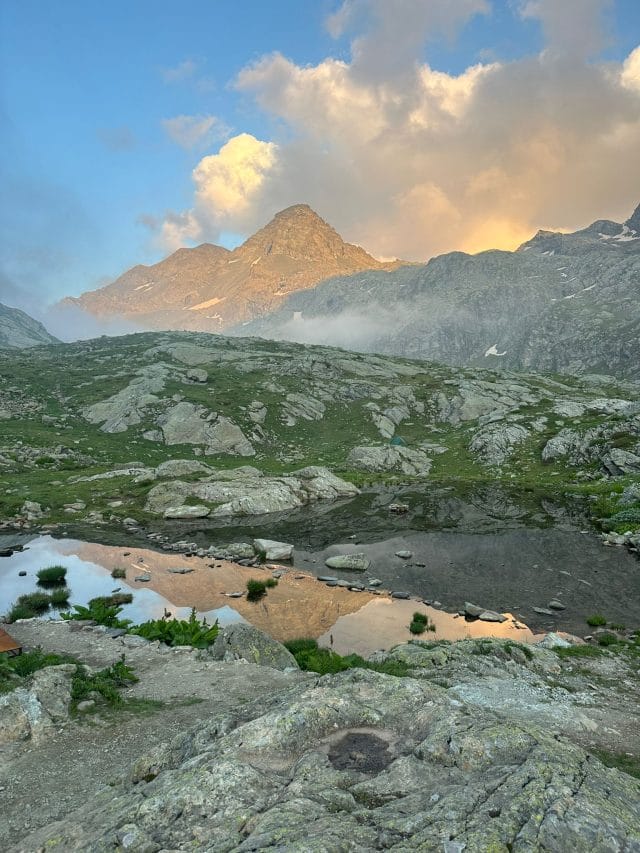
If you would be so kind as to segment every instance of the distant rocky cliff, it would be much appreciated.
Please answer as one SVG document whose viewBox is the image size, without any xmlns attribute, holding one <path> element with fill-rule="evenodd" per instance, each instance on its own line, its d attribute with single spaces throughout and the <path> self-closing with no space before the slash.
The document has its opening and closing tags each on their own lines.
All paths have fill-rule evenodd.
<svg viewBox="0 0 640 853">
<path fill-rule="evenodd" d="M 41 344 L 55 343 L 57 339 L 47 332 L 43 325 L 22 311 L 0 304 L 0 347 L 29 347 Z"/>
<path fill-rule="evenodd" d="M 488 251 L 473 256 L 456 252 L 434 258 L 425 265 L 406 266 L 391 272 L 368 271 L 327 281 L 308 291 L 292 294 L 277 311 L 242 327 L 242 334 L 343 346 L 368 351 L 434 359 L 452 364 L 574 373 L 605 373 L 636 378 L 640 376 L 640 206 L 623 225 L 603 219 L 571 235 L 542 231 L 514 252 Z"/>
</svg>

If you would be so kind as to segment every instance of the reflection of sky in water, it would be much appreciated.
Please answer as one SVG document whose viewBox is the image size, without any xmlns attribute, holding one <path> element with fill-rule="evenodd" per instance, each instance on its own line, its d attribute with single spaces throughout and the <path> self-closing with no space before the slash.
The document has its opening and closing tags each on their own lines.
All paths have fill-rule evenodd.
<svg viewBox="0 0 640 853">
<path fill-rule="evenodd" d="M 42 588 L 37 585 L 36 571 L 51 565 L 61 565 L 67 569 L 66 584 L 70 591 L 70 603 L 86 605 L 91 598 L 110 594 L 120 586 L 119 581 L 111 577 L 110 570 L 92 562 L 83 560 L 74 554 L 67 553 L 78 543 L 46 537 L 41 537 L 30 542 L 24 551 L 14 553 L 10 558 L 0 558 L 0 614 L 6 613 L 19 596 Z M 163 617 L 166 608 L 175 618 L 188 618 L 191 611 L 189 607 L 176 607 L 167 599 L 151 589 L 141 588 L 135 590 L 133 603 L 123 606 L 121 617 L 138 623 Z M 200 614 L 211 624 L 217 620 L 221 625 L 244 620 L 230 605 Z M 51 609 L 43 614 L 43 618 L 58 616 L 58 611 Z M 19 577 L 19 571 L 27 571 L 27 577 Z M 129 587 L 123 585 L 121 590 L 128 593 Z"/>
</svg>

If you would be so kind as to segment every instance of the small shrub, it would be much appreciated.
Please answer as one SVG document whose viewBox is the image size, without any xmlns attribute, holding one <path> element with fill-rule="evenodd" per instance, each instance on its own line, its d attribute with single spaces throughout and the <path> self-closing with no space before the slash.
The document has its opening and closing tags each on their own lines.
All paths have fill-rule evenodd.
<svg viewBox="0 0 640 853">
<path fill-rule="evenodd" d="M 73 612 L 69 611 L 60 614 L 61 618 L 65 620 L 90 620 L 107 627 L 127 629 L 131 624 L 131 620 L 117 618 L 123 607 L 117 606 L 108 606 L 101 598 L 91 599 L 88 606 L 78 605 L 73 605 Z"/>
<path fill-rule="evenodd" d="M 586 644 L 582 645 L 575 645 L 568 647 L 559 647 L 552 649 L 560 658 L 575 658 L 598 657 L 603 653 L 601 649 L 595 646 Z"/>
<path fill-rule="evenodd" d="M 179 646 L 186 645 L 201 649 L 206 648 L 215 641 L 219 630 L 217 622 L 213 625 L 208 625 L 205 619 L 201 622 L 197 619 L 196 612 L 194 607 L 188 620 L 170 619 L 151 620 L 130 629 L 129 633 L 141 636 L 150 641 L 157 640 L 169 646 Z"/>
<path fill-rule="evenodd" d="M 53 566 L 42 569 L 37 572 L 38 584 L 45 587 L 54 586 L 60 586 L 65 585 L 67 569 L 62 566 Z"/>
<path fill-rule="evenodd" d="M 267 586 L 267 582 L 258 580 L 252 579 L 248 580 L 246 585 L 247 591 L 247 600 L 254 602 L 260 600 L 266 594 Z"/>
<path fill-rule="evenodd" d="M 601 614 L 594 614 L 587 617 L 586 621 L 589 626 L 594 627 L 601 627 L 606 625 L 607 621 L 605 617 Z"/>
<path fill-rule="evenodd" d="M 126 578 L 126 569 L 121 567 L 117 567 L 112 570 L 111 575 L 112 579 L 122 579 Z"/>
<path fill-rule="evenodd" d="M 610 629 L 616 631 L 624 631 L 626 626 L 624 624 L 616 623 L 610 623 L 609 626 Z"/>
<path fill-rule="evenodd" d="M 57 589 L 51 592 L 50 597 L 50 605 L 55 608 L 59 608 L 68 605 L 68 601 L 70 596 L 70 591 L 67 587 Z"/>
<path fill-rule="evenodd" d="M 272 578 L 268 578 L 265 582 L 265 586 L 268 588 L 273 588 L 278 586 L 278 579 L 271 577 Z"/>
</svg>

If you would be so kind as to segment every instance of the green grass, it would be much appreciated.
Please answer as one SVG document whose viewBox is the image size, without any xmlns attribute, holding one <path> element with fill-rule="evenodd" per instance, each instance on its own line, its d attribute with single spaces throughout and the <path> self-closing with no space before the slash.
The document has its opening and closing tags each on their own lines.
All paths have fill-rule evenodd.
<svg viewBox="0 0 640 853">
<path fill-rule="evenodd" d="M 574 658 L 593 658 L 598 657 L 603 654 L 603 649 L 591 645 L 585 644 L 583 645 L 574 645 L 566 648 L 560 647 L 554 648 L 553 651 L 561 658 L 565 658 L 569 659 Z"/>
<path fill-rule="evenodd" d="M 436 632 L 436 627 L 434 623 L 430 622 L 428 615 L 420 612 L 414 612 L 409 628 L 410 632 L 415 635 L 420 635 L 427 631 Z"/>
<path fill-rule="evenodd" d="M 356 668 L 366 669 L 398 677 L 404 677 L 408 676 L 409 668 L 405 663 L 398 661 L 388 661 L 380 663 L 372 663 L 355 654 L 342 656 L 328 649 L 319 647 L 316 640 L 308 638 L 302 638 L 297 640 L 289 641 L 285 643 L 286 648 L 292 653 L 301 669 L 322 674 L 333 674 Z"/>
<path fill-rule="evenodd" d="M 68 606 L 70 594 L 70 590 L 66 588 L 59 588 L 51 592 L 49 598 L 51 607 L 57 608 Z"/>
<path fill-rule="evenodd" d="M 8 622 L 14 622 L 20 619 L 29 619 L 41 615 L 49 609 L 51 602 L 51 598 L 47 593 L 39 592 L 29 593 L 19 597 L 16 602 L 11 608 L 7 616 Z"/>
<path fill-rule="evenodd" d="M 117 567 L 112 570 L 111 575 L 112 579 L 126 579 L 126 569 L 121 567 Z"/>
<path fill-rule="evenodd" d="M 45 587 L 61 586 L 65 585 L 67 569 L 62 566 L 52 566 L 50 567 L 41 569 L 37 572 L 38 584 Z"/>
<path fill-rule="evenodd" d="M 607 625 L 607 619 L 601 614 L 594 614 L 587 617 L 586 621 L 589 626 L 594 627 L 602 627 Z"/>
<path fill-rule="evenodd" d="M 591 749 L 592 754 L 600 760 L 605 766 L 617 769 L 640 780 L 640 757 L 623 753 L 616 753 L 600 749 Z"/>
</svg>

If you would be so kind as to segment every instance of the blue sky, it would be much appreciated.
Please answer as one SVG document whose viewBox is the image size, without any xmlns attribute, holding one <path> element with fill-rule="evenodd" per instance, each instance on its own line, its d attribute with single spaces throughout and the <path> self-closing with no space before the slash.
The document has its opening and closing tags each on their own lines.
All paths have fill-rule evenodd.
<svg viewBox="0 0 640 853">
<path fill-rule="evenodd" d="M 345 88 L 358 86 L 358 100 L 383 90 L 385 81 L 370 79 L 371 62 L 362 64 L 359 78 L 353 41 L 390 25 L 388 20 L 376 20 L 376 0 L 348 0 L 348 22 L 329 33 L 327 18 L 345 7 L 334 0 L 275 0 L 268 2 L 214 0 L 127 0 L 5 0 L 0 6 L 0 110 L 3 184 L 0 301 L 41 303 L 98 286 L 138 262 L 154 262 L 174 247 L 163 241 L 162 221 L 192 211 L 197 223 L 180 231 L 187 244 L 208 238 L 231 244 L 277 211 L 279 202 L 310 201 L 332 223 L 377 254 L 428 254 L 448 246 L 443 238 L 432 245 L 418 234 L 410 244 L 384 233 L 385 196 L 408 199 L 414 185 L 422 184 L 420 171 L 399 177 L 372 195 L 373 169 L 339 199 L 326 188 L 339 187 L 341 170 L 356 171 L 368 156 L 327 126 L 306 132 L 301 98 L 313 99 L 317 81 L 302 81 L 294 104 L 286 100 L 300 69 L 328 69 L 331 58 L 343 61 L 353 79 L 333 84 L 337 104 Z M 455 78 L 475 64 L 514 63 L 515 70 L 548 47 L 544 15 L 522 13 L 529 0 L 449 0 L 449 7 L 460 6 L 459 21 L 428 25 L 409 59 Z M 274 146 L 259 173 L 260 190 L 224 212 L 203 208 L 221 198 L 218 183 L 210 195 L 206 183 L 195 186 L 201 195 L 194 200 L 193 169 L 208 155 L 216 155 L 227 141 L 244 134 Z M 576 8 L 575 30 L 598 26 L 603 43 L 579 62 L 622 64 L 640 42 L 640 4 L 635 0 L 565 0 Z M 430 178 L 417 202 L 449 214 L 456 193 Z M 234 83 L 241 71 L 276 52 L 290 61 L 286 68 L 266 66 L 240 91 Z M 336 158 L 317 192 L 307 177 L 314 169 L 311 151 Z M 561 227 L 603 202 L 601 187 L 573 212 L 563 212 L 555 224 Z M 387 6 L 398 5 L 398 19 L 432 0 L 386 0 Z M 550 214 L 541 202 L 519 228 L 548 223 Z M 375 138 L 376 151 L 393 130 L 392 119 Z M 399 233 L 410 208 L 404 208 L 387 234 Z M 365 229 L 362 214 L 376 204 L 380 206 Z M 614 212 L 630 202 L 622 191 Z M 404 45 L 391 43 L 390 51 L 402 54 Z M 197 139 L 204 121 L 212 126 Z M 320 96 L 317 110 L 328 111 Z"/>
</svg>

